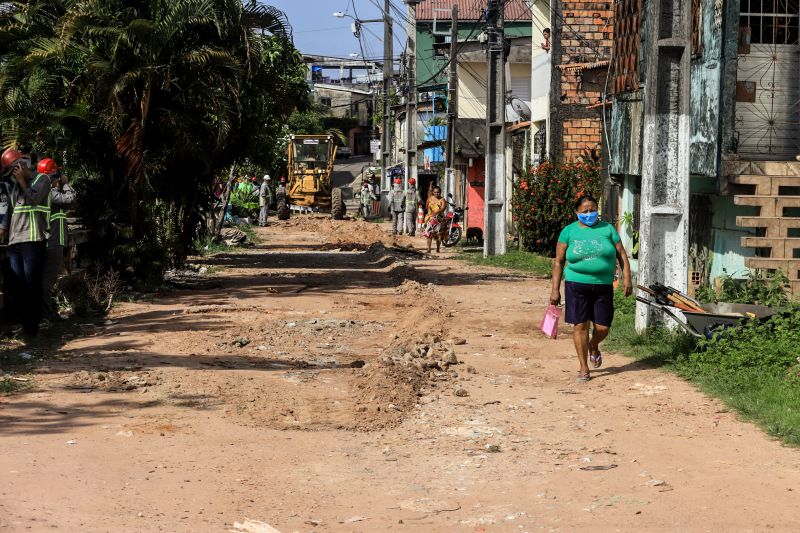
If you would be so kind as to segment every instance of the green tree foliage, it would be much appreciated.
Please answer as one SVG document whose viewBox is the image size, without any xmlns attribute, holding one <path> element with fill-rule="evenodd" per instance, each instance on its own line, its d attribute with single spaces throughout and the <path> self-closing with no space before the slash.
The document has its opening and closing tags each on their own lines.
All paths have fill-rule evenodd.
<svg viewBox="0 0 800 533">
<path fill-rule="evenodd" d="M 512 202 L 513 218 L 517 226 L 522 245 L 526 250 L 553 257 L 555 251 L 556 241 L 563 227 L 575 220 L 574 201 L 585 193 L 597 197 L 600 189 L 600 178 L 598 165 L 594 163 L 574 162 L 558 163 L 544 162 L 527 175 L 520 178 L 514 183 Z"/>
<path fill-rule="evenodd" d="M 155 273 L 183 259 L 200 230 L 209 206 L 214 177 L 223 175 L 232 163 L 247 161 L 262 168 L 273 168 L 281 164 L 273 147 L 283 134 L 283 126 L 293 110 L 309 106 L 303 59 L 292 44 L 289 25 L 281 11 L 255 2 L 235 0 L 37 0 L 6 4 L 0 18 L 0 130 L 5 148 L 29 143 L 40 156 L 51 155 L 62 161 L 78 180 L 80 214 L 92 231 L 96 253 L 116 267 L 138 276 Z"/>
</svg>

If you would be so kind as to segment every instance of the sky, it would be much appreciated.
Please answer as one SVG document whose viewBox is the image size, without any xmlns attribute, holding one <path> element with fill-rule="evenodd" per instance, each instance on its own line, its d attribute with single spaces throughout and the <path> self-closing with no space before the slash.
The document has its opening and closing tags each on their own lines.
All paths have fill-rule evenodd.
<svg viewBox="0 0 800 533">
<path fill-rule="evenodd" d="M 335 18 L 332 13 L 340 11 L 363 20 L 382 18 L 383 0 L 264 0 L 264 2 L 285 12 L 293 29 L 295 46 L 303 53 L 349 58 L 351 53 L 362 54 L 362 50 L 351 30 L 352 18 Z M 382 58 L 383 52 L 383 25 L 379 23 L 371 23 L 362 25 L 362 43 L 364 56 L 371 59 Z M 395 57 L 401 52 L 405 42 L 405 22 L 393 11 L 395 38 L 393 44 Z M 406 7 L 402 0 L 391 0 L 393 5 L 405 15 Z"/>
</svg>

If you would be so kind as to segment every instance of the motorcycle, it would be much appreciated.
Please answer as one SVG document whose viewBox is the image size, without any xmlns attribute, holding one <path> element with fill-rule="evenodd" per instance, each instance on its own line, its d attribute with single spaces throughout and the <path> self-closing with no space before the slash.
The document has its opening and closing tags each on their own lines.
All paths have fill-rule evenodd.
<svg viewBox="0 0 800 533">
<path fill-rule="evenodd" d="M 450 201 L 454 197 L 449 193 L 447 203 L 453 210 L 446 214 L 439 233 L 442 244 L 446 247 L 453 247 L 459 242 L 462 237 L 462 228 L 460 223 L 463 219 L 464 214 L 464 210 Z"/>
</svg>

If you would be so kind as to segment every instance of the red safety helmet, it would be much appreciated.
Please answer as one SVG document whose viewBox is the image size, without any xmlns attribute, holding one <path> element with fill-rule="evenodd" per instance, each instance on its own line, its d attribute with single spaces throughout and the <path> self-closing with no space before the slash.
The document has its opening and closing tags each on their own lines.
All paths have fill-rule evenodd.
<svg viewBox="0 0 800 533">
<path fill-rule="evenodd" d="M 37 170 L 40 174 L 44 174 L 51 175 L 56 174 L 60 169 L 55 160 L 51 158 L 45 158 L 40 160 L 37 166 Z"/>
<path fill-rule="evenodd" d="M 408 184 L 410 185 L 414 185 L 416 184 L 416 180 L 413 178 L 409 178 L 408 180 Z"/>
<path fill-rule="evenodd" d="M 0 157 L 0 172 L 5 175 L 9 172 L 18 161 L 22 159 L 26 159 L 26 156 L 21 151 L 10 149 L 6 149 Z"/>
<path fill-rule="evenodd" d="M 286 181 L 286 177 L 282 176 L 280 178 L 280 182 L 283 183 L 287 182 Z"/>
<path fill-rule="evenodd" d="M 400 184 L 402 183 L 402 179 L 400 177 L 396 177 L 394 180 L 395 185 L 396 184 Z"/>
</svg>

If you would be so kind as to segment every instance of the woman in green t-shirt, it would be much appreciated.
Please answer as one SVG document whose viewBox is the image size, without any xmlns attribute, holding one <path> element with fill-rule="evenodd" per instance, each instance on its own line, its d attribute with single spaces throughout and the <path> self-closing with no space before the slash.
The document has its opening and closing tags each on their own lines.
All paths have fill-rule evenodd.
<svg viewBox="0 0 800 533">
<path fill-rule="evenodd" d="M 614 281 L 617 261 L 622 268 L 622 282 L 625 296 L 630 296 L 633 291 L 630 266 L 627 254 L 613 225 L 598 220 L 598 203 L 593 197 L 586 195 L 581 197 L 574 203 L 578 220 L 564 227 L 558 239 L 552 274 L 552 291 L 550 300 L 553 305 L 559 305 L 561 298 L 560 287 L 563 273 L 565 280 L 565 322 L 574 325 L 574 342 L 580 365 L 578 381 L 589 381 L 590 373 L 587 358 L 591 359 L 594 367 L 598 368 L 603 364 L 599 344 L 607 337 L 613 318 Z M 589 336 L 590 324 L 593 324 L 593 335 Z"/>
</svg>

